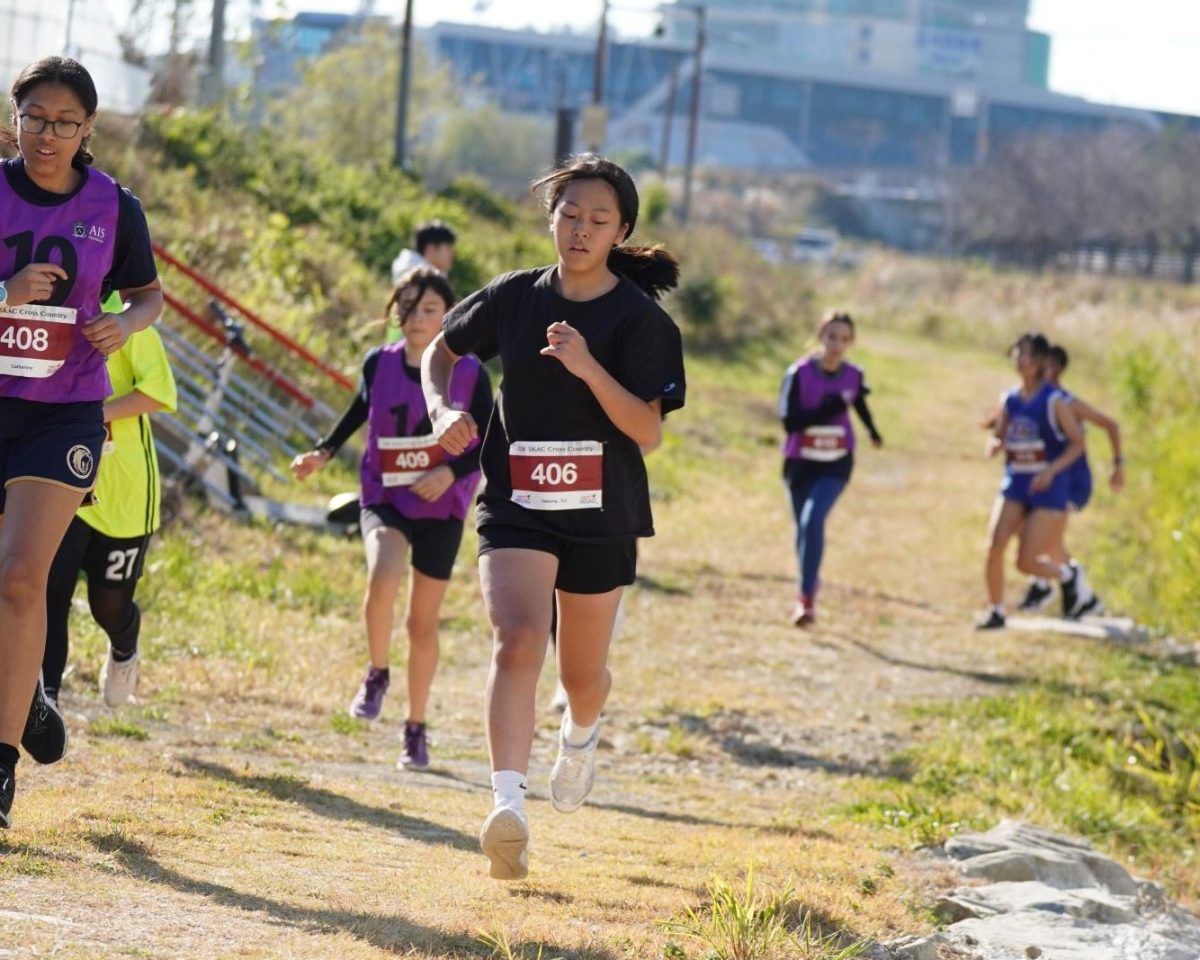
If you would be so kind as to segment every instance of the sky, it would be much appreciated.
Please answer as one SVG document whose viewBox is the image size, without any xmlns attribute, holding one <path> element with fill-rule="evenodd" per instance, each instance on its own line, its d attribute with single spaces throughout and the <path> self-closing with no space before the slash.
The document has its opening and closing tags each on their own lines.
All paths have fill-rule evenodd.
<svg viewBox="0 0 1200 960">
<path fill-rule="evenodd" d="M 1100 102 L 1200 115 L 1200 0 L 1032 0 L 1029 27 L 1052 35 L 1050 86 L 1054 90 Z M 507 27 L 537 26 L 543 30 L 563 26 L 589 31 L 595 28 L 601 0 L 413 0 L 415 21 L 422 26 L 443 20 Z M 647 34 L 656 22 L 657 0 L 612 0 L 612 23 L 617 30 L 630 35 Z M 363 0 L 229 0 L 233 10 L 248 10 L 252 3 L 264 12 L 310 10 L 356 12 Z M 374 0 L 375 13 L 399 16 L 403 10 L 403 0 Z M 130 0 L 116 0 L 113 7 L 118 10 Z M 206 0 L 198 0 L 197 7 L 208 8 Z"/>
</svg>

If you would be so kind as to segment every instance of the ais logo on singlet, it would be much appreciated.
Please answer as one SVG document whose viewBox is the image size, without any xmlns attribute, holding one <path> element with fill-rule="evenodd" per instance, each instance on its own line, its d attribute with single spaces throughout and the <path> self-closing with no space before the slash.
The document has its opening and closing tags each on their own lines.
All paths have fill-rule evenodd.
<svg viewBox="0 0 1200 960">
<path fill-rule="evenodd" d="M 106 230 L 104 227 L 94 226 L 89 227 L 81 221 L 76 221 L 73 226 L 72 231 L 75 238 L 81 239 L 85 238 L 100 243 L 104 243 L 106 239 Z"/>
</svg>

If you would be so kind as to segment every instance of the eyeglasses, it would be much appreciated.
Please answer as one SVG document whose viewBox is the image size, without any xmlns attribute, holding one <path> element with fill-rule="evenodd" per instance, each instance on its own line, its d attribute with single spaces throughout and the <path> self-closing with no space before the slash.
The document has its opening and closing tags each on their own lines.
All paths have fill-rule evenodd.
<svg viewBox="0 0 1200 960">
<path fill-rule="evenodd" d="M 70 120 L 60 120 L 52 121 L 45 118 L 21 113 L 19 117 L 20 126 L 23 131 L 33 134 L 40 134 L 49 126 L 55 136 L 61 139 L 71 139 L 75 137 L 83 124 L 79 122 Z"/>
</svg>

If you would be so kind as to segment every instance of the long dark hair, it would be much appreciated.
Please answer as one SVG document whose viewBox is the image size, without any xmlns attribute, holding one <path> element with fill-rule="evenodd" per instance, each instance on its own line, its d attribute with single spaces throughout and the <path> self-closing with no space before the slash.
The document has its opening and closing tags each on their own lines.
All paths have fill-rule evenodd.
<svg viewBox="0 0 1200 960">
<path fill-rule="evenodd" d="M 11 104 L 15 114 L 22 100 L 36 87 L 43 84 L 58 84 L 71 90 L 83 106 L 87 118 L 94 116 L 98 106 L 98 95 L 90 73 L 75 59 L 56 56 L 48 56 L 26 66 L 17 77 L 11 89 Z M 91 135 L 82 139 L 73 160 L 86 165 L 92 165 L 94 158 L 90 150 Z M 4 130 L 0 137 L 9 146 L 18 147 L 17 130 Z"/>
<path fill-rule="evenodd" d="M 457 299 L 448 280 L 442 273 L 431 267 L 416 267 L 405 273 L 395 285 L 385 307 L 385 322 L 389 321 L 393 306 L 400 305 L 401 295 L 410 288 L 415 288 L 415 295 L 399 318 L 401 329 L 411 316 L 417 305 L 426 292 L 431 290 L 443 299 L 447 311 L 456 303 Z"/>
<path fill-rule="evenodd" d="M 535 192 L 544 191 L 544 204 L 548 214 L 553 215 L 568 185 L 578 180 L 597 179 L 608 183 L 616 194 L 622 223 L 628 227 L 624 241 L 609 252 L 606 265 L 612 272 L 628 278 L 654 299 L 677 286 L 679 279 L 679 262 L 674 256 L 661 247 L 634 246 L 626 244 L 635 227 L 639 210 L 639 197 L 632 177 L 619 165 L 595 154 L 583 154 L 569 158 L 563 165 L 534 181 L 530 188 Z"/>
</svg>

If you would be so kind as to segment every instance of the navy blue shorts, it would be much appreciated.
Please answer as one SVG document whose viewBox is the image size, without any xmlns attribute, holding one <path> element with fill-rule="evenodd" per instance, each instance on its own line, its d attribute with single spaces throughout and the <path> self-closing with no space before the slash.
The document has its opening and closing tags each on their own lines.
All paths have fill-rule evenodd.
<svg viewBox="0 0 1200 960">
<path fill-rule="evenodd" d="M 504 524 L 488 523 L 479 528 L 479 555 L 498 549 L 515 548 L 536 550 L 553 554 L 559 562 L 555 588 L 568 593 L 601 594 L 635 582 L 637 559 L 636 539 L 611 543 L 594 543 L 571 541 L 544 531 Z"/>
<path fill-rule="evenodd" d="M 1007 474 L 1001 490 L 1003 498 L 1022 504 L 1028 512 L 1039 509 L 1063 511 L 1067 509 L 1069 497 L 1069 479 L 1066 472 L 1059 472 L 1053 479 L 1048 489 L 1040 491 L 1031 491 L 1030 486 L 1035 474 Z"/>
<path fill-rule="evenodd" d="M 34 479 L 87 493 L 93 489 L 105 435 L 102 401 L 55 404 L 0 397 L 0 515 L 3 514 L 7 487 L 16 480 Z"/>
<path fill-rule="evenodd" d="M 463 521 L 454 518 L 440 519 L 414 519 L 406 517 L 389 504 L 363 505 L 360 515 L 360 528 L 364 539 L 372 530 L 384 527 L 396 530 L 404 536 L 411 546 L 411 561 L 413 568 L 425 575 L 438 580 L 449 580 L 459 549 L 463 532 Z"/>
<path fill-rule="evenodd" d="M 1069 504 L 1076 511 L 1082 511 L 1090 501 L 1093 491 L 1093 478 L 1090 470 L 1084 471 L 1073 471 L 1070 478 L 1069 489 Z"/>
</svg>

